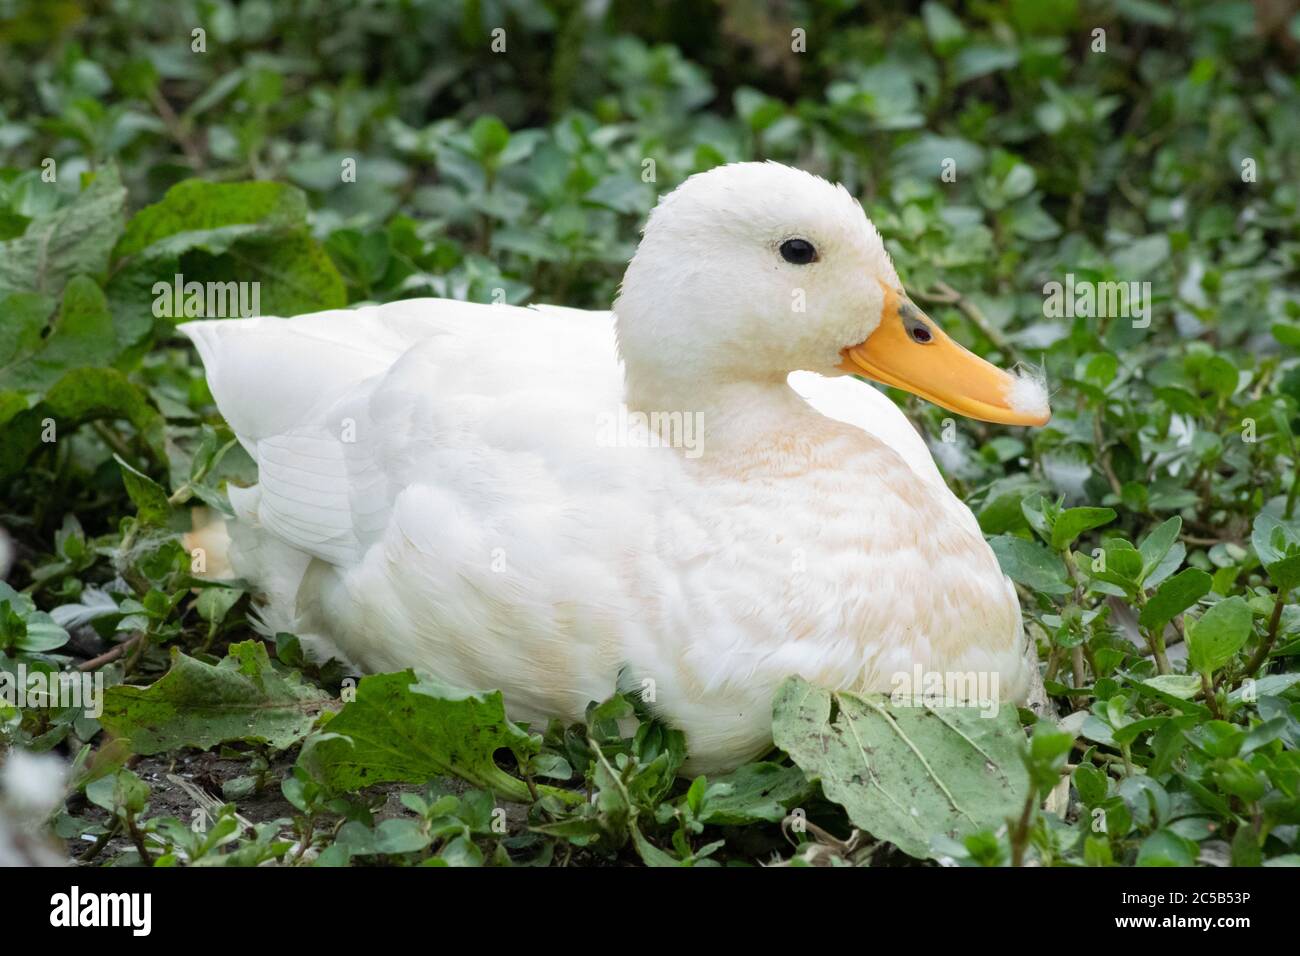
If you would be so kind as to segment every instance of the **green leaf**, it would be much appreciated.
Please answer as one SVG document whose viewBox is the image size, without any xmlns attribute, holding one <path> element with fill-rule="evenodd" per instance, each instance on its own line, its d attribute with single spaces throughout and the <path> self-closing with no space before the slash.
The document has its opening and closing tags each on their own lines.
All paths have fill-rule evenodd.
<svg viewBox="0 0 1300 956">
<path fill-rule="evenodd" d="M 927 34 L 938 53 L 944 54 L 958 46 L 966 38 L 966 30 L 960 19 L 940 3 L 929 0 L 922 5 L 922 15 Z"/>
<path fill-rule="evenodd" d="M 1020 54 L 1015 48 L 984 43 L 974 43 L 959 52 L 953 62 L 952 81 L 957 84 L 994 72 L 1007 69 L 1016 65 L 1020 59 Z"/>
<path fill-rule="evenodd" d="M 32 451 L 45 443 L 49 423 L 54 426 L 54 441 L 68 435 L 80 424 L 95 419 L 124 419 L 132 425 L 158 461 L 166 461 L 162 416 L 150 405 L 146 395 L 116 369 L 80 368 L 68 372 L 49 389 L 43 401 L 13 416 L 0 432 L 0 479 L 12 474 L 21 468 Z"/>
<path fill-rule="evenodd" d="M 1167 866 L 1186 867 L 1195 865 L 1197 858 L 1197 843 L 1180 836 L 1168 829 L 1162 829 L 1153 833 L 1144 840 L 1139 848 L 1136 865 L 1144 867 L 1153 866 Z"/>
<path fill-rule="evenodd" d="M 1136 592 L 1143 574 L 1143 557 L 1140 551 L 1127 541 L 1121 538 L 1109 538 L 1103 546 L 1104 570 L 1092 572 L 1093 577 L 1119 586 L 1131 595 Z"/>
<path fill-rule="evenodd" d="M 1194 568 L 1188 568 L 1162 583 L 1143 607 L 1139 616 L 1139 625 L 1158 633 L 1175 617 L 1190 607 L 1211 590 L 1212 577 L 1204 571 Z"/>
<path fill-rule="evenodd" d="M 1171 695 L 1181 700 L 1192 700 L 1200 691 L 1202 686 L 1201 681 L 1196 675 L 1172 674 L 1165 674 L 1146 679 L 1141 683 L 1163 693 Z"/>
<path fill-rule="evenodd" d="M 145 809 L 150 790 L 149 786 L 133 771 L 123 768 L 109 775 L 101 777 L 87 784 L 85 788 L 86 798 L 97 806 L 115 815 L 139 814 Z"/>
<path fill-rule="evenodd" d="M 540 740 L 506 718 L 500 692 L 470 693 L 429 677 L 418 678 L 412 671 L 366 676 L 357 687 L 356 697 L 325 725 L 324 731 L 307 740 L 298 763 L 320 782 L 339 792 L 354 791 L 376 783 L 401 781 L 420 784 L 450 773 L 514 801 L 529 802 L 532 796 L 524 783 L 499 768 L 493 758 L 496 751 L 508 748 L 521 762 L 540 749 Z M 569 793 L 540 787 L 546 792 Z"/>
<path fill-rule="evenodd" d="M 1300 531 L 1294 524 L 1281 521 L 1265 512 L 1256 516 L 1253 526 L 1251 541 L 1256 553 L 1276 587 L 1283 591 L 1288 591 L 1300 584 Z"/>
<path fill-rule="evenodd" d="M 931 837 L 941 834 L 958 839 L 980 830 L 997 828 L 1023 807 L 1030 783 L 1020 757 L 1026 749 L 1015 707 L 1002 707 L 992 719 L 976 707 L 936 708 L 894 706 L 882 699 L 826 690 L 794 676 L 781 685 L 774 700 L 774 738 L 811 780 L 820 780 L 824 795 L 844 806 L 854 824 L 916 857 L 930 856 Z"/>
<path fill-rule="evenodd" d="M 1186 636 L 1189 653 L 1189 662 L 1193 668 L 1204 674 L 1211 674 L 1228 662 L 1246 642 L 1252 630 L 1252 611 L 1244 598 L 1237 596 L 1219 602 L 1186 627 Z"/>
<path fill-rule="evenodd" d="M 171 188 L 160 202 L 145 208 L 132 218 L 114 254 L 122 262 L 110 288 L 117 310 L 151 309 L 158 296 L 167 296 L 173 320 L 199 316 L 176 313 L 175 295 L 161 287 L 174 285 L 176 274 L 186 283 L 257 283 L 259 314 L 292 315 L 341 307 L 347 302 L 344 282 L 332 260 L 309 231 L 307 201 L 296 187 L 272 182 L 218 183 L 190 179 Z M 250 309 L 253 292 L 251 284 L 244 295 Z"/>
<path fill-rule="evenodd" d="M 1180 516 L 1174 516 L 1162 523 L 1154 529 L 1140 542 L 1138 549 L 1142 558 L 1142 568 L 1140 580 L 1145 580 L 1161 563 L 1177 541 L 1181 530 L 1182 520 Z"/>
<path fill-rule="evenodd" d="M 344 307 L 347 303 L 346 286 L 337 268 L 323 247 L 304 230 L 275 238 L 255 238 L 240 242 L 220 257 L 194 251 L 183 257 L 179 268 L 186 282 L 217 283 L 258 283 L 257 314 L 289 316 Z M 251 308 L 251 286 L 247 296 Z"/>
<path fill-rule="evenodd" d="M 1108 779 L 1104 771 L 1090 764 L 1083 763 L 1077 766 L 1072 774 L 1074 784 L 1084 805 L 1090 807 L 1094 806 L 1106 798 L 1108 791 Z"/>
<path fill-rule="evenodd" d="M 1052 547 L 1058 550 L 1064 550 L 1070 547 L 1080 534 L 1109 523 L 1115 519 L 1117 513 L 1110 508 L 1098 507 L 1080 507 L 1066 509 L 1059 514 L 1052 529 L 1051 542 Z"/>
<path fill-rule="evenodd" d="M 27 364 L 45 348 L 44 331 L 54 305 L 49 297 L 33 292 L 16 292 L 0 295 L 0 389 L 30 389 L 31 370 Z"/>
<path fill-rule="evenodd" d="M 138 511 L 138 517 L 145 525 L 165 526 L 170 518 L 171 508 L 166 491 L 149 477 L 134 468 L 115 453 L 114 458 L 118 465 L 128 494 Z"/>
<path fill-rule="evenodd" d="M 59 648 L 69 640 L 69 634 L 45 612 L 37 610 L 34 600 L 27 594 L 16 591 L 9 585 L 0 580 L 0 648 L 9 647 L 22 652 L 41 653 Z"/>
<path fill-rule="evenodd" d="M 42 653 L 62 647 L 69 639 L 68 632 L 43 611 L 32 611 L 25 619 L 25 636 L 18 639 L 15 645 L 18 650 L 33 653 Z"/>
<path fill-rule="evenodd" d="M 245 592 L 242 588 L 221 586 L 204 587 L 195 602 L 195 607 L 201 619 L 212 624 L 220 623 Z M 297 640 L 292 635 L 277 634 L 277 659 L 284 661 L 285 655 L 281 652 L 281 637 Z"/>
<path fill-rule="evenodd" d="M 503 152 L 510 141 L 510 131 L 496 116 L 480 116 L 472 125 L 469 132 L 470 140 L 476 155 L 480 160 L 490 160 Z"/>
<path fill-rule="evenodd" d="M 113 323 L 104 295 L 95 282 L 84 276 L 76 276 L 67 283 L 59 312 L 45 335 L 44 328 L 50 304 L 45 297 L 29 293 L 19 293 L 0 298 L 0 314 L 9 317 L 0 333 L 0 388 L 43 392 L 69 370 L 82 366 L 108 365 L 120 351 L 115 338 Z"/>
<path fill-rule="evenodd" d="M 432 841 L 429 835 L 424 833 L 420 821 L 404 818 L 394 818 L 381 821 L 375 828 L 373 848 L 375 853 L 394 854 L 417 852 L 429 846 Z"/>
<path fill-rule="evenodd" d="M 1014 581 L 1032 589 L 1050 595 L 1062 595 L 1070 593 L 1072 589 L 1068 582 L 1066 568 L 1059 557 L 1042 545 L 1014 535 L 1004 534 L 991 539 L 989 544 L 997 557 L 1003 571 Z"/>
<path fill-rule="evenodd" d="M 101 723 L 114 735 L 130 738 L 133 752 L 149 755 L 182 747 L 209 748 L 222 742 L 241 741 L 265 743 L 276 749 L 284 749 L 307 737 L 317 717 L 332 701 L 327 693 L 304 683 L 297 672 L 281 672 L 273 667 L 262 642 L 248 641 L 230 646 L 228 656 L 215 666 L 184 655 L 173 647 L 171 670 L 148 688 L 120 684 L 106 691 Z"/>
<path fill-rule="evenodd" d="M 787 767 L 767 761 L 744 765 L 732 772 L 707 781 L 702 793 L 696 816 L 702 823 L 718 825 L 743 825 L 763 821 L 778 822 L 786 816 L 788 810 L 808 798 L 814 790 L 798 767 Z"/>
<path fill-rule="evenodd" d="M 118 259 L 140 256 L 150 259 L 174 258 L 193 249 L 216 255 L 228 251 L 237 241 L 251 237 L 267 237 L 299 230 L 306 225 L 308 206 L 304 194 L 294 187 L 273 182 L 215 183 L 192 178 L 173 186 L 158 203 L 144 207 L 130 220 L 113 254 Z"/>
<path fill-rule="evenodd" d="M 1241 702 L 1249 693 L 1256 698 L 1279 695 L 1284 691 L 1300 682 L 1300 672 L 1280 674 L 1267 674 L 1254 680 L 1250 685 L 1244 685 L 1231 692 L 1227 697 L 1233 703 Z"/>
<path fill-rule="evenodd" d="M 126 192 L 114 167 L 103 168 L 71 203 L 51 213 L 34 218 L 21 236 L 0 243 L 0 293 L 22 291 L 58 296 L 68 281 L 76 274 L 99 275 L 106 271 L 111 250 L 121 232 Z"/>
</svg>

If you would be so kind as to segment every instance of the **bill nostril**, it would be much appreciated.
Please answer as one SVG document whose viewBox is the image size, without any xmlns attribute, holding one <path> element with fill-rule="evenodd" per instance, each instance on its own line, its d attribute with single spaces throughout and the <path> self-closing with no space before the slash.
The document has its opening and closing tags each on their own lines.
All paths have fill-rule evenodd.
<svg viewBox="0 0 1300 956">
<path fill-rule="evenodd" d="M 902 320 L 909 337 L 918 344 L 930 344 L 934 337 L 926 322 L 917 316 L 914 310 L 910 310 L 910 314 L 901 310 Z"/>
</svg>

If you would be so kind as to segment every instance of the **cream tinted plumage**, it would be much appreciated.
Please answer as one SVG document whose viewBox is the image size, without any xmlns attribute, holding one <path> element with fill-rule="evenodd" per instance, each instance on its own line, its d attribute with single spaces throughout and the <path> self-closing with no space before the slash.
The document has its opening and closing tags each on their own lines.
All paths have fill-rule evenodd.
<svg viewBox="0 0 1300 956">
<path fill-rule="evenodd" d="M 887 397 L 842 370 L 866 372 L 962 411 L 1024 424 L 1046 420 L 1044 393 L 964 353 L 906 300 L 879 236 L 848 192 L 808 174 L 771 163 L 728 165 L 691 178 L 653 210 L 612 313 L 418 299 L 298 317 L 194 322 L 181 327 L 198 347 L 217 406 L 260 468 L 257 486 L 231 489 L 230 558 L 234 571 L 260 587 L 263 627 L 299 633 L 319 653 L 337 653 L 366 672 L 418 667 L 469 688 L 500 688 L 516 720 L 579 719 L 585 706 L 620 687 L 640 693 L 688 738 L 692 771 L 717 771 L 754 756 L 768 745 L 772 692 L 790 674 L 840 688 L 889 692 L 896 674 L 913 670 L 996 673 L 1005 698 L 1020 699 L 1029 683 L 1018 601 L 970 512 L 945 486 L 922 439 Z M 673 442 L 650 442 L 631 411 L 647 413 Z M 792 262 L 782 247 L 793 238 L 811 244 L 816 258 Z M 701 431 L 672 433 L 685 414 Z"/>
</svg>

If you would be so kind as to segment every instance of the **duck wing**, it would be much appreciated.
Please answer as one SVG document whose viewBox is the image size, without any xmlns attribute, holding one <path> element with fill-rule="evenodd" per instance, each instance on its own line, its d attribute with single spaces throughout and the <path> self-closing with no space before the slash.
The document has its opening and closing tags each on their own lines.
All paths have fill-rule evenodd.
<svg viewBox="0 0 1300 956">
<path fill-rule="evenodd" d="M 622 376 L 615 349 L 611 314 L 559 308 L 480 305 L 440 299 L 417 299 L 295 317 L 199 321 L 179 326 L 198 348 L 217 407 L 260 469 L 256 496 L 232 490 L 236 511 L 293 548 L 340 567 L 354 566 L 389 526 L 398 494 L 415 484 L 439 484 L 476 498 L 517 498 L 526 480 L 572 487 L 593 479 L 595 417 L 599 409 L 618 405 Z M 432 528 L 416 528 L 409 533 L 428 537 Z"/>
</svg>

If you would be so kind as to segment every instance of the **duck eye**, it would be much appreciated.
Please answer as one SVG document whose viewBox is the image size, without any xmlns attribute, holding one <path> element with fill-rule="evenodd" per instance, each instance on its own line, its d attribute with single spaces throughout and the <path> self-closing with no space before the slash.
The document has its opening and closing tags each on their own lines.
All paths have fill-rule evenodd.
<svg viewBox="0 0 1300 956">
<path fill-rule="evenodd" d="M 787 262 L 800 265 L 810 263 L 816 259 L 816 251 L 814 246 L 806 240 L 799 238 L 792 238 L 783 242 L 780 246 L 780 253 Z"/>
</svg>

